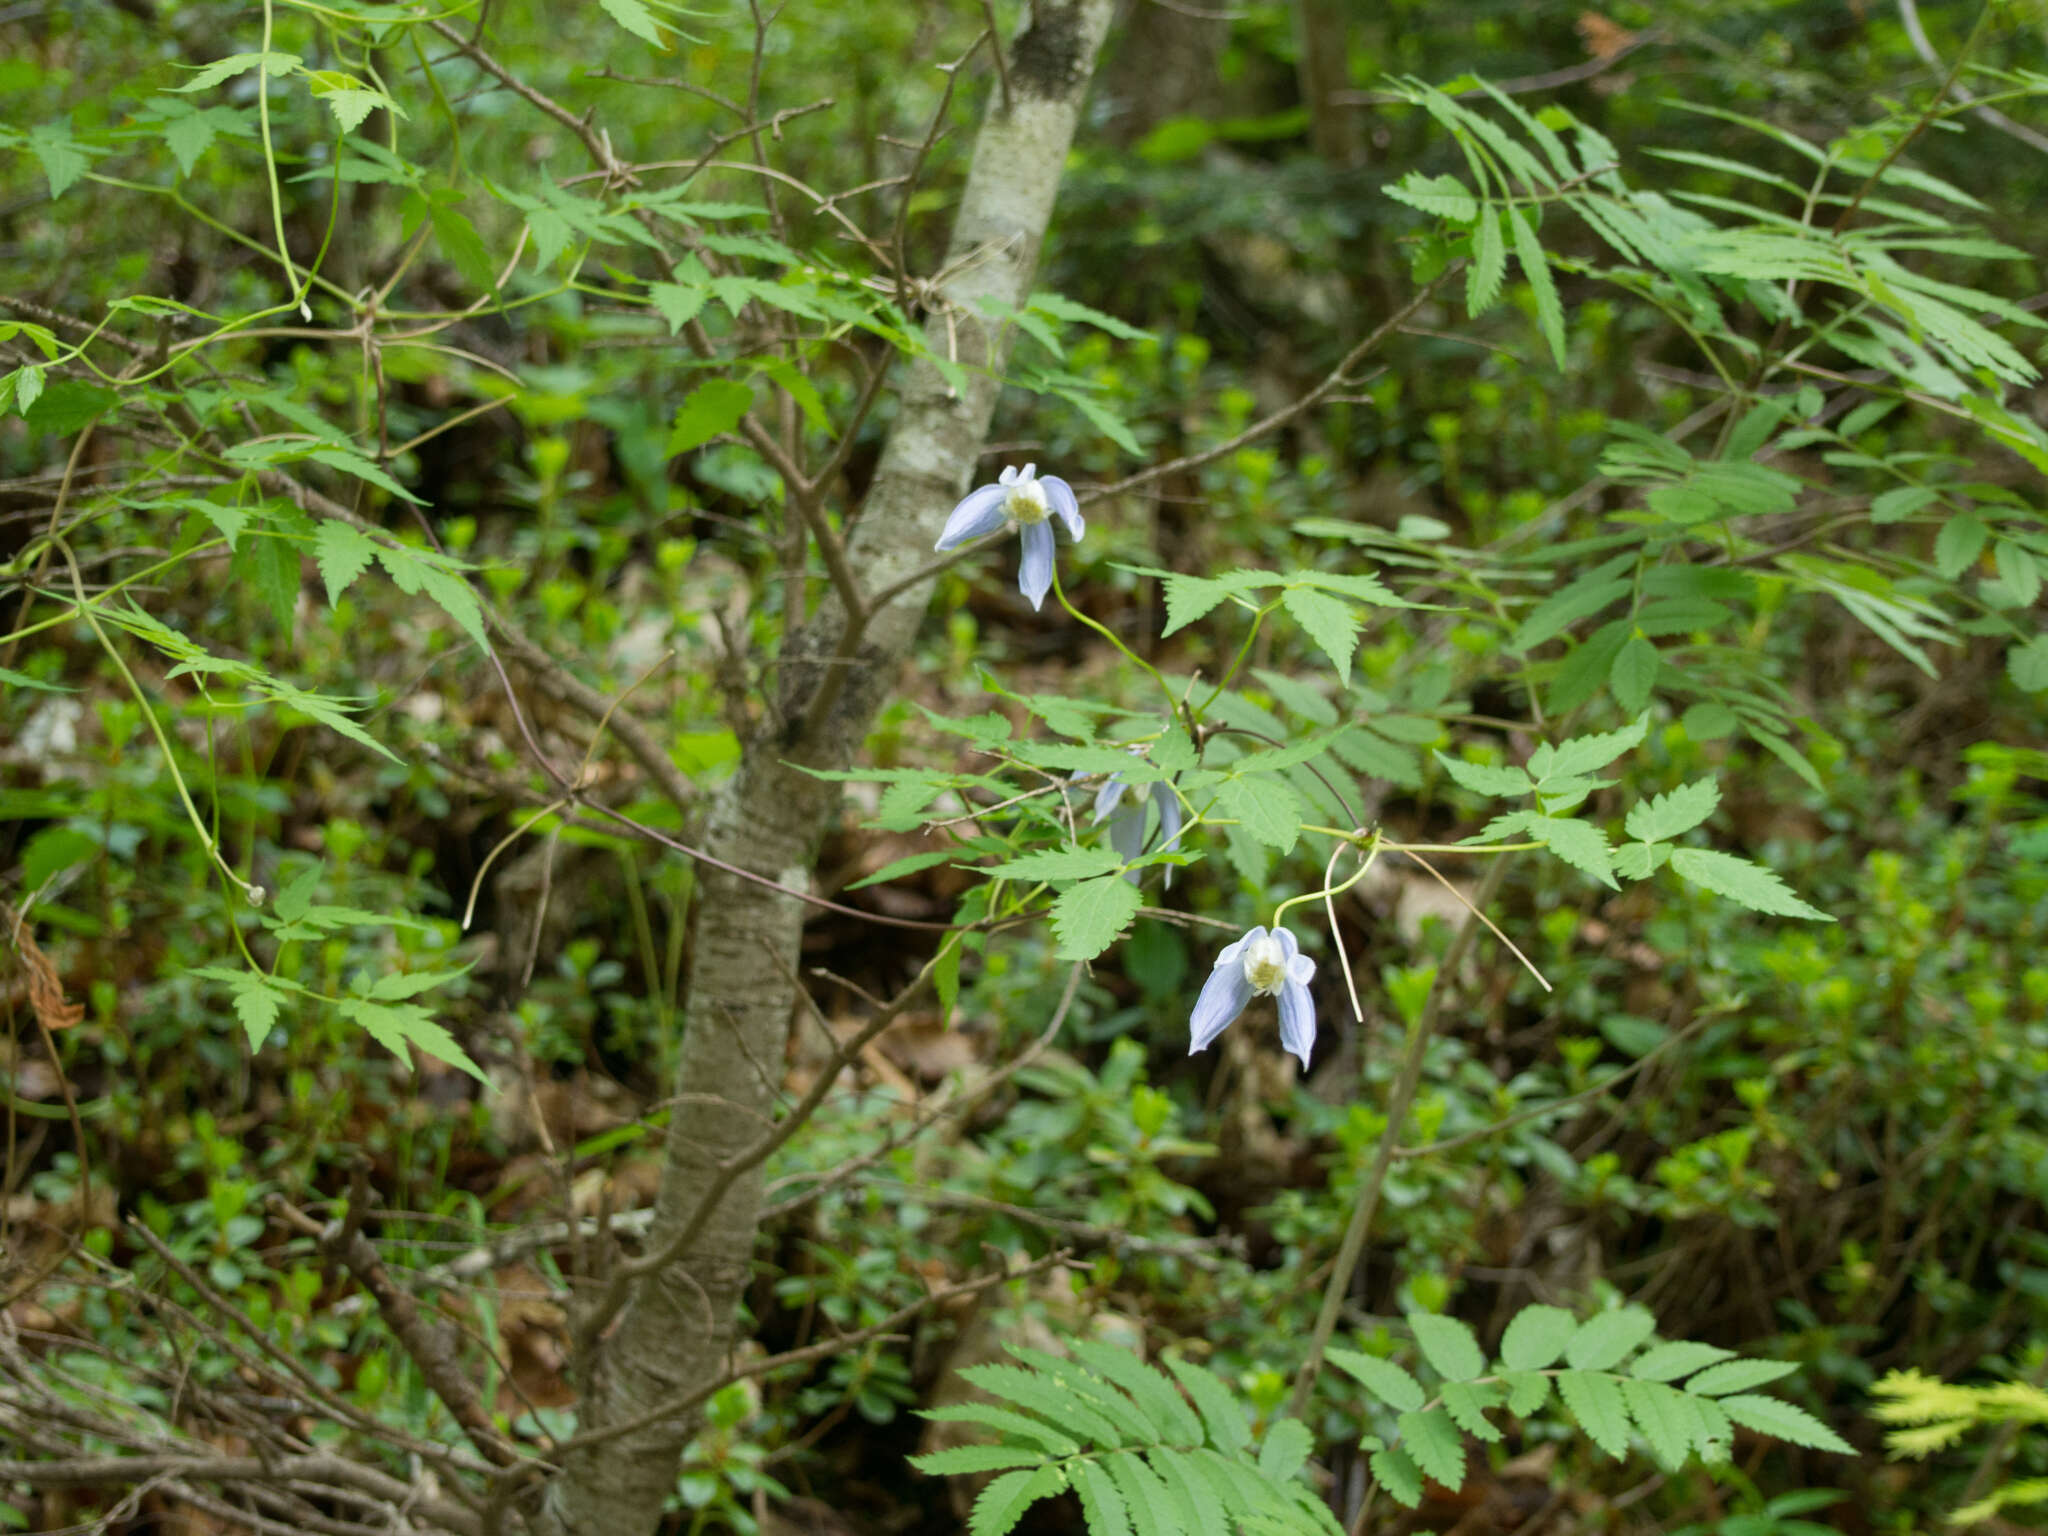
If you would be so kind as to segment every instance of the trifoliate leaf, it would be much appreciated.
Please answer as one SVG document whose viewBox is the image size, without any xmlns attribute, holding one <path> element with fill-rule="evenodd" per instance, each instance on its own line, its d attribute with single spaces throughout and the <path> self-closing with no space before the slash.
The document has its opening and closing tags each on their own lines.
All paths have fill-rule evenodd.
<svg viewBox="0 0 2048 1536">
<path fill-rule="evenodd" d="M 1670 841 L 1704 822 L 1719 805 L 1718 783 L 1711 779 L 1702 779 L 1633 806 L 1628 813 L 1625 825 L 1629 835 L 1646 843 Z"/>
<path fill-rule="evenodd" d="M 1535 1304 L 1523 1308 L 1508 1324 L 1501 1342 L 1501 1362 L 1512 1371 L 1539 1370 L 1554 1364 L 1564 1353 L 1578 1329 L 1578 1321 L 1570 1311 L 1554 1306 Z"/>
<path fill-rule="evenodd" d="M 1107 948 L 1125 929 L 1141 904 L 1139 888 L 1123 878 L 1107 876 L 1075 884 L 1061 893 L 1052 906 L 1053 927 L 1059 940 L 1058 957 L 1067 960 L 1090 960 Z"/>
<path fill-rule="evenodd" d="M 1486 1362 L 1476 1338 L 1469 1327 L 1454 1317 L 1428 1313 L 1410 1313 L 1407 1319 L 1425 1359 L 1446 1381 L 1457 1382 L 1469 1381 L 1483 1374 Z"/>
<path fill-rule="evenodd" d="M 1330 658 L 1344 686 L 1349 687 L 1352 659 L 1358 643 L 1360 624 L 1355 610 L 1348 603 L 1305 587 L 1289 587 L 1282 595 L 1283 606 Z"/>
<path fill-rule="evenodd" d="M 1772 871 L 1738 856 L 1712 850 L 1685 848 L 1674 850 L 1670 866 L 1684 879 L 1747 908 L 1765 914 L 1819 921 L 1834 921 L 1832 917 L 1802 900 Z"/>
</svg>

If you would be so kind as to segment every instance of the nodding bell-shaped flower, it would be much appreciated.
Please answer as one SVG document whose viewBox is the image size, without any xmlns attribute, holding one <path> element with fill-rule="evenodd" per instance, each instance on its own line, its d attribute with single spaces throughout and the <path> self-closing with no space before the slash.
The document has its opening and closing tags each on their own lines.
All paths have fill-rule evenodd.
<svg viewBox="0 0 2048 1536">
<path fill-rule="evenodd" d="M 1127 864 L 1142 854 L 1146 843 L 1147 803 L 1138 787 L 1126 783 L 1121 773 L 1110 775 L 1097 792 L 1092 819 L 1098 824 L 1108 820 L 1110 845 Z M 1162 781 L 1149 785 L 1150 800 L 1159 808 L 1161 849 L 1171 846 L 1180 835 L 1183 820 L 1180 802 L 1170 785 Z M 1170 888 L 1174 871 L 1168 864 L 1164 884 Z M 1139 871 L 1133 870 L 1127 875 L 1132 883 L 1139 883 Z"/>
<path fill-rule="evenodd" d="M 1314 1003 L 1306 985 L 1315 972 L 1315 962 L 1300 953 L 1296 939 L 1287 928 L 1254 926 L 1239 940 L 1220 951 L 1190 1019 L 1191 1036 L 1190 1055 L 1204 1049 L 1239 1016 L 1255 995 L 1277 996 L 1283 1048 L 1298 1057 L 1306 1071 L 1316 1032 Z"/>
<path fill-rule="evenodd" d="M 944 551 L 1012 524 L 1020 531 L 1023 552 L 1019 573 L 1019 590 L 1038 610 L 1051 586 L 1053 574 L 1054 537 L 1049 520 L 1056 515 L 1074 542 L 1083 536 L 1085 525 L 1074 493 L 1066 481 L 1054 476 L 1037 477 L 1035 464 L 1027 464 L 1020 470 L 1013 466 L 1003 469 L 997 484 L 974 489 L 954 508 L 934 549 Z"/>
</svg>

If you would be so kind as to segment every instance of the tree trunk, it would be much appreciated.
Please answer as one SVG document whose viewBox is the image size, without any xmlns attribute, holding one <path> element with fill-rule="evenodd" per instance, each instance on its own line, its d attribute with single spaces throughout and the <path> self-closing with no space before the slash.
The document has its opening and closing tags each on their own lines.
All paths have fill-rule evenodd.
<svg viewBox="0 0 2048 1536">
<path fill-rule="evenodd" d="M 1008 58 L 1010 109 L 994 85 L 953 233 L 942 292 L 953 314 L 928 324 L 927 344 L 970 368 L 957 395 L 929 363 L 908 368 L 898 419 L 848 545 L 849 563 L 873 593 L 926 562 L 945 516 L 971 479 L 994 410 L 1004 348 L 982 323 L 976 301 L 987 296 L 1017 307 L 1026 301 L 1083 99 L 1113 8 L 1112 0 L 1039 0 Z M 679 1233 L 717 1167 L 753 1143 L 772 1121 L 794 995 L 803 906 L 788 897 L 705 866 L 699 873 L 695 944 L 678 1086 L 649 1251 Z M 634 1421 L 664 1402 L 720 1378 L 735 1340 L 735 1308 L 749 1277 L 762 1194 L 759 1169 L 739 1178 L 674 1264 L 638 1286 L 588 1369 L 578 1413 L 581 1432 Z M 711 855 L 800 889 L 808 884 L 818 844 L 839 801 L 835 786 L 787 765 L 844 766 L 860 747 L 909 650 L 930 590 L 924 583 L 873 616 L 832 708 L 807 736 L 781 730 L 749 744 L 739 770 L 713 806 L 702 844 Z M 537 1527 L 551 1536 L 631 1536 L 654 1529 L 699 1416 L 675 1415 L 568 1454 L 545 1496 Z M 844 623 L 836 598 L 824 601 L 812 622 L 784 639 L 781 693 L 785 719 L 796 722 L 835 668 L 815 664 L 833 653 Z"/>
<path fill-rule="evenodd" d="M 1309 115 L 1311 144 L 1318 156 L 1334 168 L 1347 168 L 1358 159 L 1359 129 L 1357 109 L 1333 99 L 1349 89 L 1349 0 L 1294 0 L 1298 84 Z"/>
</svg>

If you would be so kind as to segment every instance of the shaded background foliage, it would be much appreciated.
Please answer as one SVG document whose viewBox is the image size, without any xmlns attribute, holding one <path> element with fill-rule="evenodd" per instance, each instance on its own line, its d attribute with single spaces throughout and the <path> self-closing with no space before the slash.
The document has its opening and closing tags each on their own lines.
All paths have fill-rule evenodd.
<svg viewBox="0 0 2048 1536">
<path fill-rule="evenodd" d="M 68 1247 L 164 1281 L 117 1215 L 136 1217 L 239 1304 L 291 1335 L 336 1389 L 435 1432 L 438 1409 L 389 1339 L 322 1306 L 326 1278 L 264 1203 L 337 1198 L 366 1159 L 391 1262 L 426 1269 L 496 1225 L 644 1205 L 688 960 L 688 866 L 577 825 L 492 853 L 535 809 L 517 721 L 457 618 L 367 582 L 334 601 L 241 555 L 175 566 L 146 606 L 219 649 L 362 700 L 385 759 L 282 707 L 219 722 L 156 671 L 145 679 L 237 870 L 274 890 L 317 862 L 323 899 L 417 922 L 328 933 L 291 957 L 305 984 L 338 993 L 351 973 L 471 968 L 439 1015 L 492 1077 L 489 1090 L 424 1057 L 409 1072 L 329 1011 L 308 1011 L 254 1054 L 220 991 L 188 973 L 233 951 L 226 904 L 134 703 L 77 624 L 8 643 L 0 667 L 88 691 L 0 696 L 0 862 L 10 899 L 55 879 L 34 907 L 41 944 L 84 1017 L 48 1050 L 8 980 L 10 1310 L 26 1335 L 82 1373 L 163 1357 L 165 1329 L 127 1293 L 54 1268 Z M 1774 925 L 1687 895 L 1599 899 L 1550 864 L 1511 873 L 1496 912 L 1557 984 L 1547 999 L 1497 956 L 1466 963 L 1462 1008 L 1429 1057 L 1415 1143 L 1451 1139 L 1655 1057 L 1615 1090 L 1398 1166 L 1347 1324 L 1378 1340 L 1400 1307 L 1452 1308 L 1486 1330 L 1524 1301 L 1628 1295 L 1657 1309 L 1664 1332 L 1803 1362 L 1814 1405 L 1851 1436 L 1863 1390 L 1885 1368 L 2039 1373 L 2048 1290 L 2048 967 L 2039 959 L 2048 863 L 2042 718 L 1990 636 L 1964 637 L 1930 679 L 1839 614 L 1787 606 L 1741 638 L 1803 717 L 1814 783 L 1748 739 L 1664 718 L 1632 770 L 1647 792 L 1715 768 L 1727 776 L 1729 845 L 1785 872 L 1838 926 Z M 983 1094 L 976 1080 L 1028 1048 L 1060 996 L 1049 935 L 995 946 L 970 967 L 953 1031 L 915 1018 L 772 1171 L 791 1198 L 764 1245 L 751 1321 L 770 1350 L 875 1322 L 981 1254 L 1077 1242 L 1096 1265 L 1023 1306 L 1106 1337 L 1194 1338 L 1265 1414 L 1277 1411 L 1392 1075 L 1401 1020 L 1456 916 L 1407 873 L 1371 884 L 1343 916 L 1369 1024 L 1334 1026 L 1305 1080 L 1241 1027 L 1218 1063 L 1182 1059 L 1187 998 L 1208 944 L 1152 919 L 1083 984 L 1056 1045 Z M 709 368 L 594 285 L 551 294 L 529 254 L 522 302 L 467 313 L 428 349 L 389 349 L 371 388 L 359 353 L 281 321 L 210 356 L 220 392 L 404 445 L 390 471 L 424 505 L 418 519 L 529 627 L 664 732 L 684 775 L 713 783 L 764 706 L 755 668 L 783 613 L 774 473 L 741 442 L 673 456 L 671 420 Z M 1456 152 L 1422 111 L 1382 101 L 1304 105 L 1298 17 L 1261 3 L 1220 20 L 1146 3 L 1125 17 L 1067 179 L 1040 284 L 1145 332 L 1069 330 L 1069 400 L 1008 396 L 990 452 L 1092 482 L 1218 442 L 1308 387 L 1407 293 L 1415 217 L 1377 189 L 1409 170 L 1455 171 Z M 1561 376 L 1543 354 L 1526 288 L 1476 324 L 1426 310 L 1355 395 L 1202 469 L 1100 508 L 1065 580 L 1088 611 L 1171 671 L 1222 670 L 1236 635 L 1200 625 L 1161 641 L 1153 591 L 1122 566 L 1212 572 L 1301 549 L 1303 518 L 1388 527 L 1421 517 L 1485 546 L 1570 501 L 1559 539 L 1626 505 L 1596 474 L 1611 421 L 1674 428 L 1714 392 L 1678 329 L 1566 277 L 1571 353 Z M 0 296 L 20 319 L 100 325 L 111 300 L 146 293 L 225 316 L 280 303 L 269 199 L 243 78 L 164 119 L 180 71 L 254 45 L 255 12 L 170 3 L 0 7 L 0 94 L 22 139 L 0 163 Z M 1349 91 L 1367 97 L 1383 75 L 1534 77 L 1640 167 L 1653 144 L 1798 169 L 1697 106 L 1752 112 L 1809 141 L 1845 134 L 1932 74 L 1889 8 L 1757 3 L 1611 8 L 1395 4 L 1343 19 Z M 683 1479 L 677 1528 L 752 1527 L 801 1494 L 863 1531 L 949 1529 L 948 1490 L 898 1475 L 954 1346 L 997 1325 L 962 1315 L 721 1397 Z M 982 20 L 970 10 L 822 6 L 770 29 L 763 54 L 781 166 L 810 187 L 854 187 L 901 173 Z M 342 200 L 328 270 L 350 294 L 376 286 L 413 225 L 430 230 L 385 310 L 461 310 L 520 237 L 522 207 L 483 195 L 409 209 L 403 175 L 357 146 L 336 192 L 332 125 L 302 97 L 274 120 L 285 243 L 304 261 Z M 496 57 L 575 114 L 595 107 L 622 161 L 692 160 L 737 120 L 692 91 L 603 76 L 676 76 L 742 97 L 756 37 L 744 15 L 687 16 L 657 54 L 593 6 L 494 17 Z M 1897 1530 L 1953 1497 L 1971 1461 L 1922 1475 L 1758 1449 L 1737 1455 L 1755 1500 L 1679 1475 L 1608 1513 L 1621 1473 L 1515 1463 L 1425 1526 L 1711 1521 L 1808 1485 L 1849 1489 L 1836 1529 Z M 913 706 L 968 714 L 987 658 L 1020 693 L 1124 688 L 984 568 L 945 577 L 914 678 L 869 745 L 882 767 L 954 752 Z M 1477 815 L 1415 748 L 1464 732 L 1520 744 L 1521 689 L 1482 675 L 1484 635 L 1368 631 L 1359 668 L 1374 688 L 1441 667 L 1443 710 L 1375 764 L 1379 816 L 1413 834 L 1461 835 Z M 0 422 L 0 561 L 23 549 L 61 496 L 146 474 L 147 420 L 77 436 L 104 404 L 77 375 Z M 427 204 L 456 168 L 512 193 L 586 169 L 576 138 L 458 57 L 433 58 L 445 114 L 406 128 Z M 535 1434 L 572 1408 L 543 1249 L 453 1304 L 500 1363 L 493 1406 Z M 1913 163 L 1983 199 L 1989 234 L 2038 253 L 2048 156 L 1979 126 L 1924 135 Z M 918 814 L 876 832 L 858 799 L 822 859 L 828 894 L 893 916 L 946 920 L 963 885 L 950 869 L 853 889 L 917 841 Z M 827 912 L 805 936 L 827 1019 L 915 974 L 930 945 Z M 196 537 L 170 478 L 160 513 L 109 507 L 91 530 L 103 572 L 129 575 Z M 917 269 L 939 261 L 968 138 L 956 125 L 924 160 L 900 233 Z M 801 1175 L 871 1154 L 934 1091 L 973 1098 L 957 1136 L 877 1157 L 870 1178 L 808 1203 Z M 1271 721 L 1302 719 L 1293 641 L 1265 638 L 1255 659 Z M 192 334 L 185 316 L 126 311 L 109 324 L 146 360 Z M 1184 899 L 1198 913 L 1253 921 L 1253 883 L 1204 871 Z M 2014 7 L 1979 59 L 2039 67 L 2041 19 Z M 624 758 L 602 759 L 600 790 L 653 825 L 675 824 Z M 835 505 L 857 505 L 891 418 L 886 396 L 846 462 Z M 843 419 L 859 370 L 829 356 L 810 374 L 824 408 Z M 579 729 L 540 700 L 531 723 L 558 761 L 582 757 Z M 1711 195 L 1735 190 L 1711 166 L 1666 164 L 1645 181 Z M 831 224 L 784 191 L 791 245 L 830 248 Z M 92 1516 L 50 1495 L 12 1500 L 32 1529 Z M 1973 477 L 2035 495 L 2014 461 L 1974 447 Z M 1976 13 L 1928 5 L 1927 31 L 1951 55 Z M 756 200 L 747 171 L 710 169 L 705 199 Z M 895 219 L 894 188 L 846 199 L 871 229 Z M 1956 448 L 1920 415 L 1884 447 Z M 958 85 L 975 98 L 1000 86 L 976 53 Z M 378 497 L 385 527 L 415 538 L 407 508 Z M 80 1210 L 81 1149 L 103 1193 Z"/>
</svg>

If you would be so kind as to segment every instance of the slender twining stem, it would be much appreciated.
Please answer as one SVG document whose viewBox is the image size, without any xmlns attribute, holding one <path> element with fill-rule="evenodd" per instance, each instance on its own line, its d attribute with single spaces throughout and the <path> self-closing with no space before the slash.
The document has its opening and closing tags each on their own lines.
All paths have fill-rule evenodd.
<svg viewBox="0 0 2048 1536">
<path fill-rule="evenodd" d="M 1388 1173 L 1399 1150 L 1402 1132 L 1419 1084 L 1427 1045 L 1437 1027 L 1449 981 L 1461 966 L 1479 928 L 1477 909 L 1490 903 L 1498 892 L 1507 866 L 1505 861 L 1493 863 L 1477 891 L 1473 914 L 1460 928 L 1442 961 L 1421 1012 L 1408 1031 L 1406 1048 L 1372 1165 L 1361 1182 L 1350 1219 L 1326 1286 L 1307 1354 L 1298 1373 L 1287 1411 L 1289 1417 L 1303 1418 L 1330 1339 L 1355 1275 Z"/>
<path fill-rule="evenodd" d="M 1332 898 L 1356 885 L 1368 872 L 1377 858 L 1380 846 L 1380 838 L 1376 832 L 1365 836 L 1362 847 L 1363 856 L 1359 868 L 1339 885 L 1331 886 L 1326 883 L 1322 888 L 1283 901 L 1275 908 L 1272 927 L 1280 927 L 1285 914 L 1292 907 Z M 1346 836 L 1345 841 L 1352 844 L 1357 841 L 1356 836 Z"/>
</svg>

